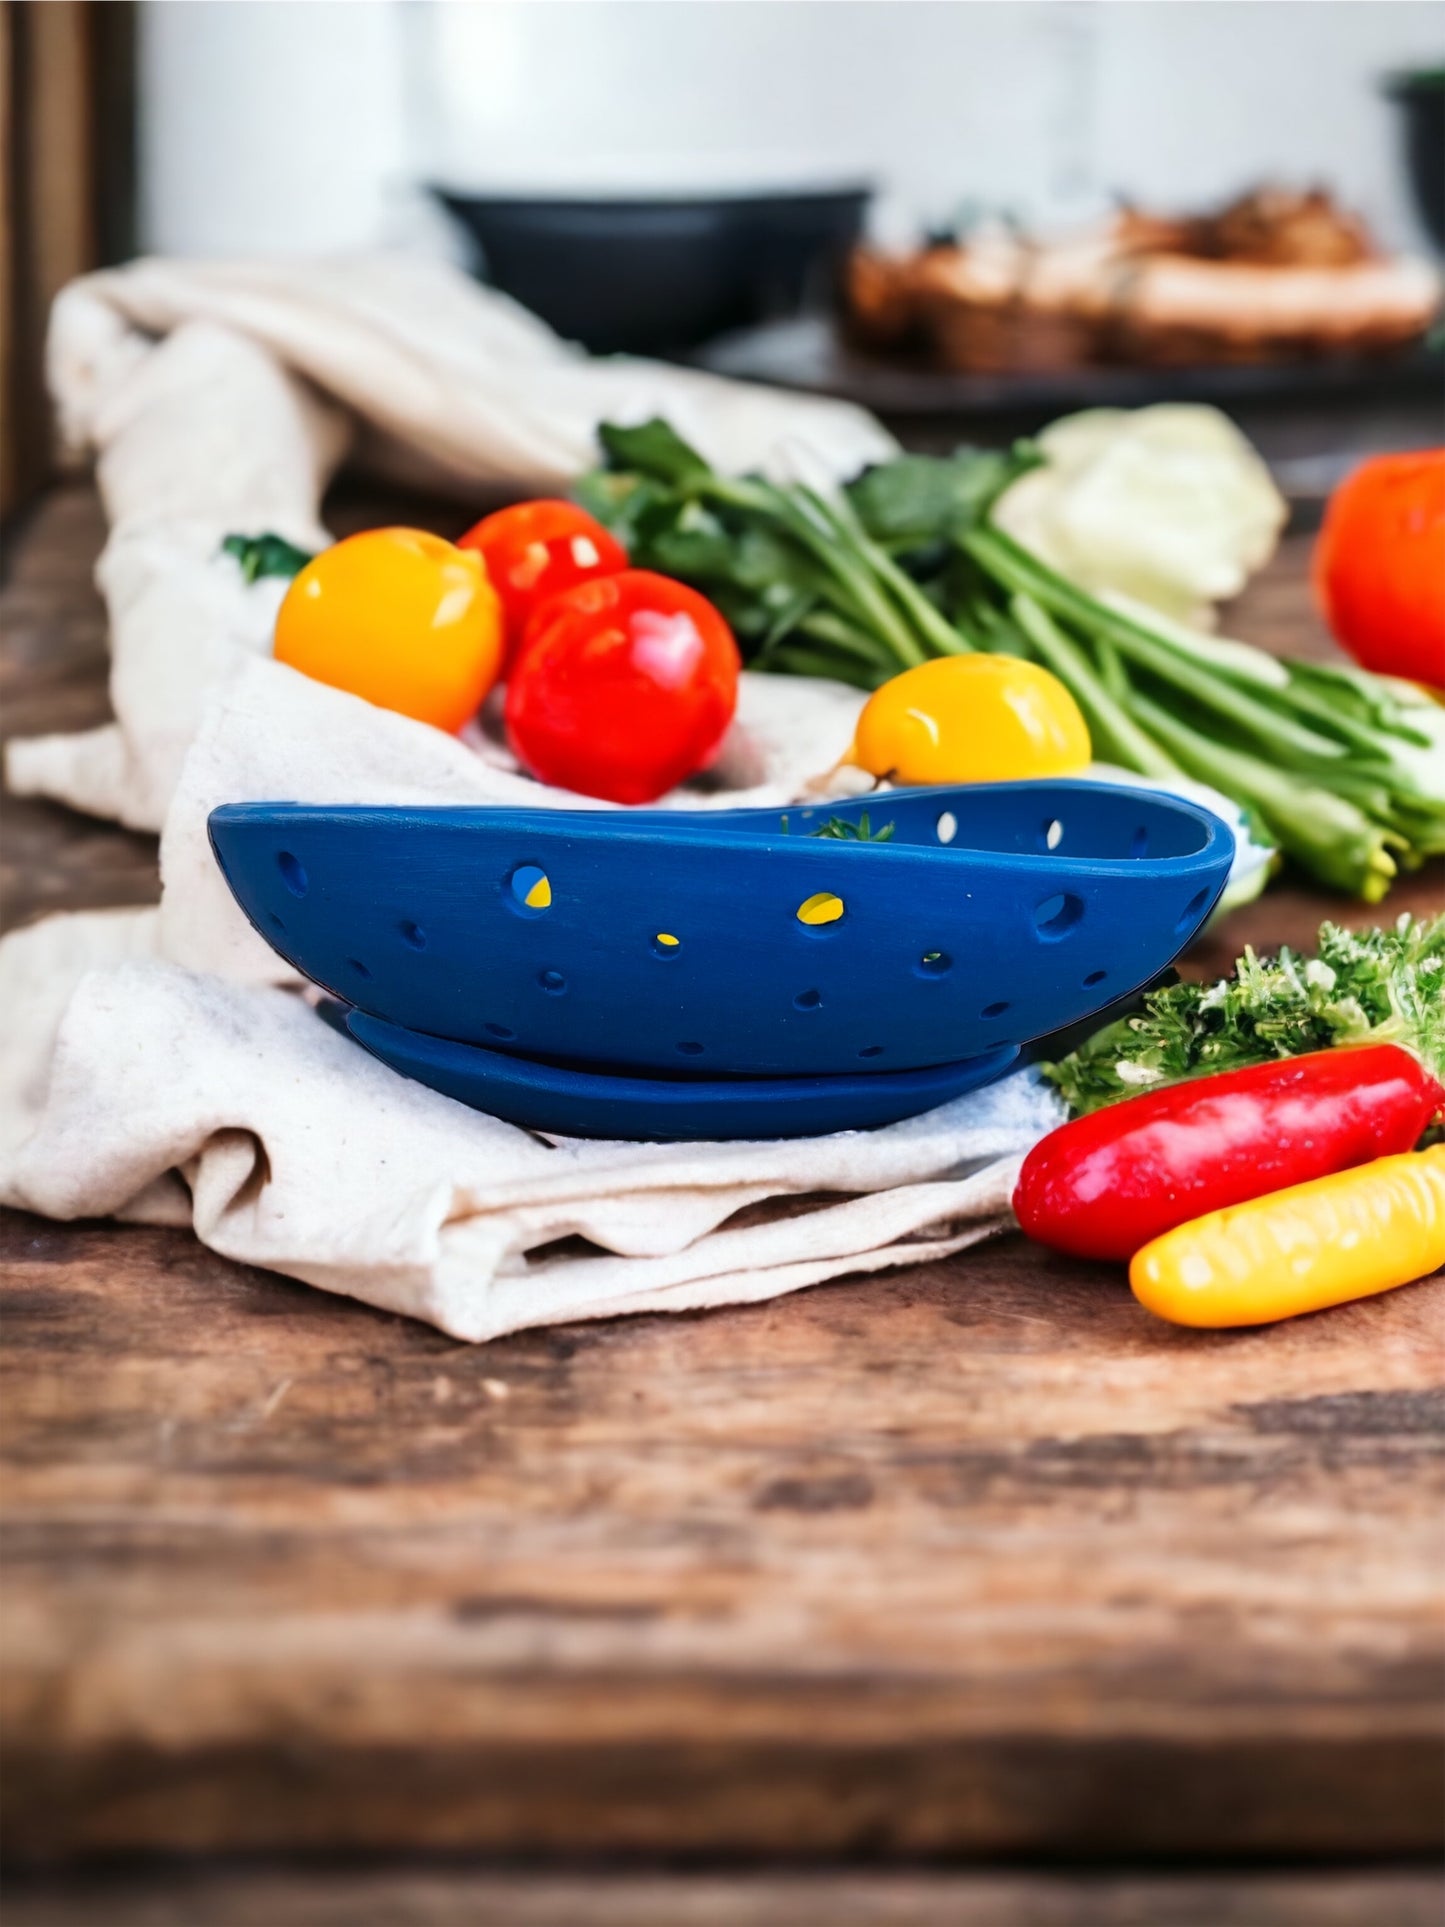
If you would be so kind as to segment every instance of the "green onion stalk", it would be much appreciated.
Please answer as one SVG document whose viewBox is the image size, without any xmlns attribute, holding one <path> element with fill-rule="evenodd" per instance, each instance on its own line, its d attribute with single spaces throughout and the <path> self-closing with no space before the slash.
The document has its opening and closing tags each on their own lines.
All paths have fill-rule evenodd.
<svg viewBox="0 0 1445 1927">
<path fill-rule="evenodd" d="M 1049 667 L 1079 702 L 1099 756 L 1161 782 L 1186 774 L 1221 791 L 1307 875 L 1372 903 L 1383 898 L 1399 870 L 1445 851 L 1445 712 L 1404 685 L 1351 668 L 1279 660 L 1244 644 L 1198 635 L 1152 611 L 1091 596 L 992 524 L 989 511 L 1007 485 L 1043 458 L 1027 442 L 1006 453 L 966 451 L 947 459 L 908 455 L 871 469 L 842 491 L 717 474 L 663 422 L 600 430 L 608 464 L 582 480 L 578 498 L 620 536 L 635 564 L 688 580 L 719 604 L 754 669 L 832 678 L 867 690 L 930 658 L 980 651 L 1021 655 Z"/>
</svg>

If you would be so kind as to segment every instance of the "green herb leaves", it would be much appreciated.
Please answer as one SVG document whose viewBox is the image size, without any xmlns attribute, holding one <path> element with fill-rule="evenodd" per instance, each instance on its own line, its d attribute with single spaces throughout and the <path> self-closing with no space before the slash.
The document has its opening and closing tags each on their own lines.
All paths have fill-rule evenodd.
<svg viewBox="0 0 1445 1927">
<path fill-rule="evenodd" d="M 250 584 L 263 577 L 293 578 L 313 559 L 312 555 L 273 533 L 267 532 L 256 536 L 228 535 L 221 544 L 222 551 L 236 558 L 240 565 L 245 581 Z"/>
<path fill-rule="evenodd" d="M 933 655 L 966 652 L 971 646 L 937 598 L 894 558 L 893 549 L 922 541 L 945 544 L 976 523 L 1003 487 L 1039 459 L 1035 452 L 906 459 L 866 473 L 850 492 L 830 496 L 801 484 L 779 485 L 758 477 L 720 477 L 662 421 L 631 428 L 606 424 L 598 431 L 612 467 L 583 478 L 576 497 L 626 544 L 634 565 L 678 576 L 707 594 L 724 612 L 753 667 L 830 677 L 870 689 Z"/>
<path fill-rule="evenodd" d="M 876 832 L 871 829 L 869 813 L 861 812 L 856 825 L 844 818 L 832 816 L 821 827 L 808 833 L 815 838 L 881 843 L 892 839 L 896 825 L 892 822 L 881 825 Z"/>
<path fill-rule="evenodd" d="M 599 429 L 599 438 L 613 468 L 633 471 L 650 480 L 685 489 L 709 478 L 712 472 L 702 457 L 680 438 L 665 420 L 656 418 L 633 428 L 605 422 Z"/>
<path fill-rule="evenodd" d="M 846 492 L 862 525 L 874 539 L 892 550 L 916 550 L 938 542 L 954 541 L 983 522 L 997 497 L 1022 474 L 1043 464 L 1045 457 L 1031 442 L 1017 442 L 1011 452 L 966 451 L 949 458 L 908 455 L 866 471 Z"/>
<path fill-rule="evenodd" d="M 1275 959 L 1261 959 L 1247 948 L 1232 977 L 1212 985 L 1177 983 L 1146 994 L 1143 1011 L 1105 1027 L 1064 1060 L 1043 1068 L 1075 1113 L 1087 1113 L 1151 1087 L 1344 1044 L 1394 1042 L 1413 1050 L 1438 1079 L 1445 1081 L 1445 915 L 1424 922 L 1404 914 L 1391 928 L 1354 933 L 1327 922 L 1320 929 L 1318 955 L 1310 959 L 1284 947 Z"/>
</svg>

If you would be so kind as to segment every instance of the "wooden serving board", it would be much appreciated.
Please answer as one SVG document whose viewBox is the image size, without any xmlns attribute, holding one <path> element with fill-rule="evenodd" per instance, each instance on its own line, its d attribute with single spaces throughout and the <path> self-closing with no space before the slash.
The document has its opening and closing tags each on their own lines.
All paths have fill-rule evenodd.
<svg viewBox="0 0 1445 1927">
<path fill-rule="evenodd" d="M 941 1263 L 735 1311 L 585 1324 L 466 1349 L 424 1328 L 218 1258 L 181 1233 L 10 1217 L 3 1224 L 4 1765 L 10 1855 L 40 1862 L 142 1850 L 820 1859 L 955 1856 L 1323 1858 L 1428 1854 L 1440 1840 L 1444 1320 L 1439 1282 L 1260 1333 L 1189 1334 L 1148 1319 L 1113 1269 L 1060 1261 L 1011 1238 Z M 101 715 L 98 609 L 84 583 L 101 534 L 93 496 L 73 489 L 45 502 L 14 549 L 4 612 L 9 727 L 66 726 Z M 12 914 L 149 894 L 153 844 L 37 804 L 10 804 L 5 881 Z M 1194 967 L 1220 967 L 1243 941 L 1307 940 L 1322 914 L 1368 914 L 1286 885 L 1208 942 Z M 1303 592 L 1302 551 L 1290 545 L 1233 626 L 1284 647 L 1321 647 Z M 1439 903 L 1439 873 L 1400 890 L 1399 908 Z"/>
</svg>

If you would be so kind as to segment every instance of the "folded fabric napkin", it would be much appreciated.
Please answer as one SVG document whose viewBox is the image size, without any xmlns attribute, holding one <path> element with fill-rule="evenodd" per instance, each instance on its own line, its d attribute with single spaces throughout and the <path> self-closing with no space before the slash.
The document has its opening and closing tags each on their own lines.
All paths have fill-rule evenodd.
<svg viewBox="0 0 1445 1927">
<path fill-rule="evenodd" d="M 347 450 L 407 479 L 477 491 L 555 488 L 593 460 L 595 421 L 665 414 L 722 468 L 785 464 L 789 438 L 840 477 L 893 449 L 866 414 L 641 362 L 587 362 L 503 299 L 431 264 L 376 262 L 210 267 L 153 262 L 83 280 L 60 299 L 52 334 L 52 378 L 68 433 L 94 450 L 112 532 L 98 572 L 112 622 L 114 725 L 12 746 L 11 785 L 162 832 L 162 908 L 53 918 L 0 945 L 0 996 L 10 1020 L 0 1072 L 0 1201 L 49 1214 L 189 1225 L 216 1251 L 434 1323 L 472 1341 L 553 1320 L 764 1298 L 861 1268 L 875 1269 L 950 1253 L 1006 1223 L 1017 1157 L 1059 1117 L 1058 1102 L 1029 1072 L 888 1130 L 782 1143 L 668 1145 L 553 1141 L 484 1116 L 397 1076 L 324 1025 L 285 964 L 245 924 L 209 855 L 205 817 L 219 801 L 494 802 L 603 807 L 536 784 L 519 772 L 486 720 L 462 742 L 303 678 L 269 657 L 280 584 L 249 584 L 220 546 L 226 533 L 268 530 L 320 547 L 320 494 Z M 680 808 L 783 801 L 819 793 L 850 737 L 859 697 L 834 684 L 745 675 L 735 730 L 705 783 L 667 799 Z"/>
<path fill-rule="evenodd" d="M 58 1218 L 109 1215 L 135 1222 L 187 1225 L 220 1253 L 428 1321 L 460 1339 L 481 1340 L 531 1325 L 644 1310 L 673 1311 L 767 1298 L 859 1269 L 875 1270 L 953 1253 L 1006 1223 L 1018 1156 L 1059 1117 L 1058 1100 L 1029 1072 L 888 1129 L 791 1142 L 671 1145 L 547 1140 L 460 1105 L 396 1075 L 330 1028 L 298 993 L 240 985 L 159 959 L 156 912 L 117 911 L 48 920 L 0 944 L 0 1004 L 24 1019 L 13 1029 L 0 1071 L 0 1201 Z"/>
</svg>

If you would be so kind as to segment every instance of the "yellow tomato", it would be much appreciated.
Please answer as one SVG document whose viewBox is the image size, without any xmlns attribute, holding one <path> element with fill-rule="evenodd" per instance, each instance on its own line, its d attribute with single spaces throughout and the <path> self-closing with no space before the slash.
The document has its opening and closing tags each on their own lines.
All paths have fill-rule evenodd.
<svg viewBox="0 0 1445 1927">
<path fill-rule="evenodd" d="M 504 642 L 500 604 L 478 553 L 460 549 L 432 533 L 406 528 L 385 528 L 352 536 L 315 557 L 295 578 L 277 614 L 274 656 L 317 680 L 450 732 L 458 731 L 475 712 L 498 676 Z"/>
<path fill-rule="evenodd" d="M 1092 752 L 1086 723 L 1072 695 L 1060 680 L 1044 668 L 1022 659 L 983 653 L 935 659 L 899 674 L 874 693 L 860 714 L 850 761 L 875 775 L 910 785 L 1000 781 L 1076 774 L 1090 763 Z"/>
</svg>

